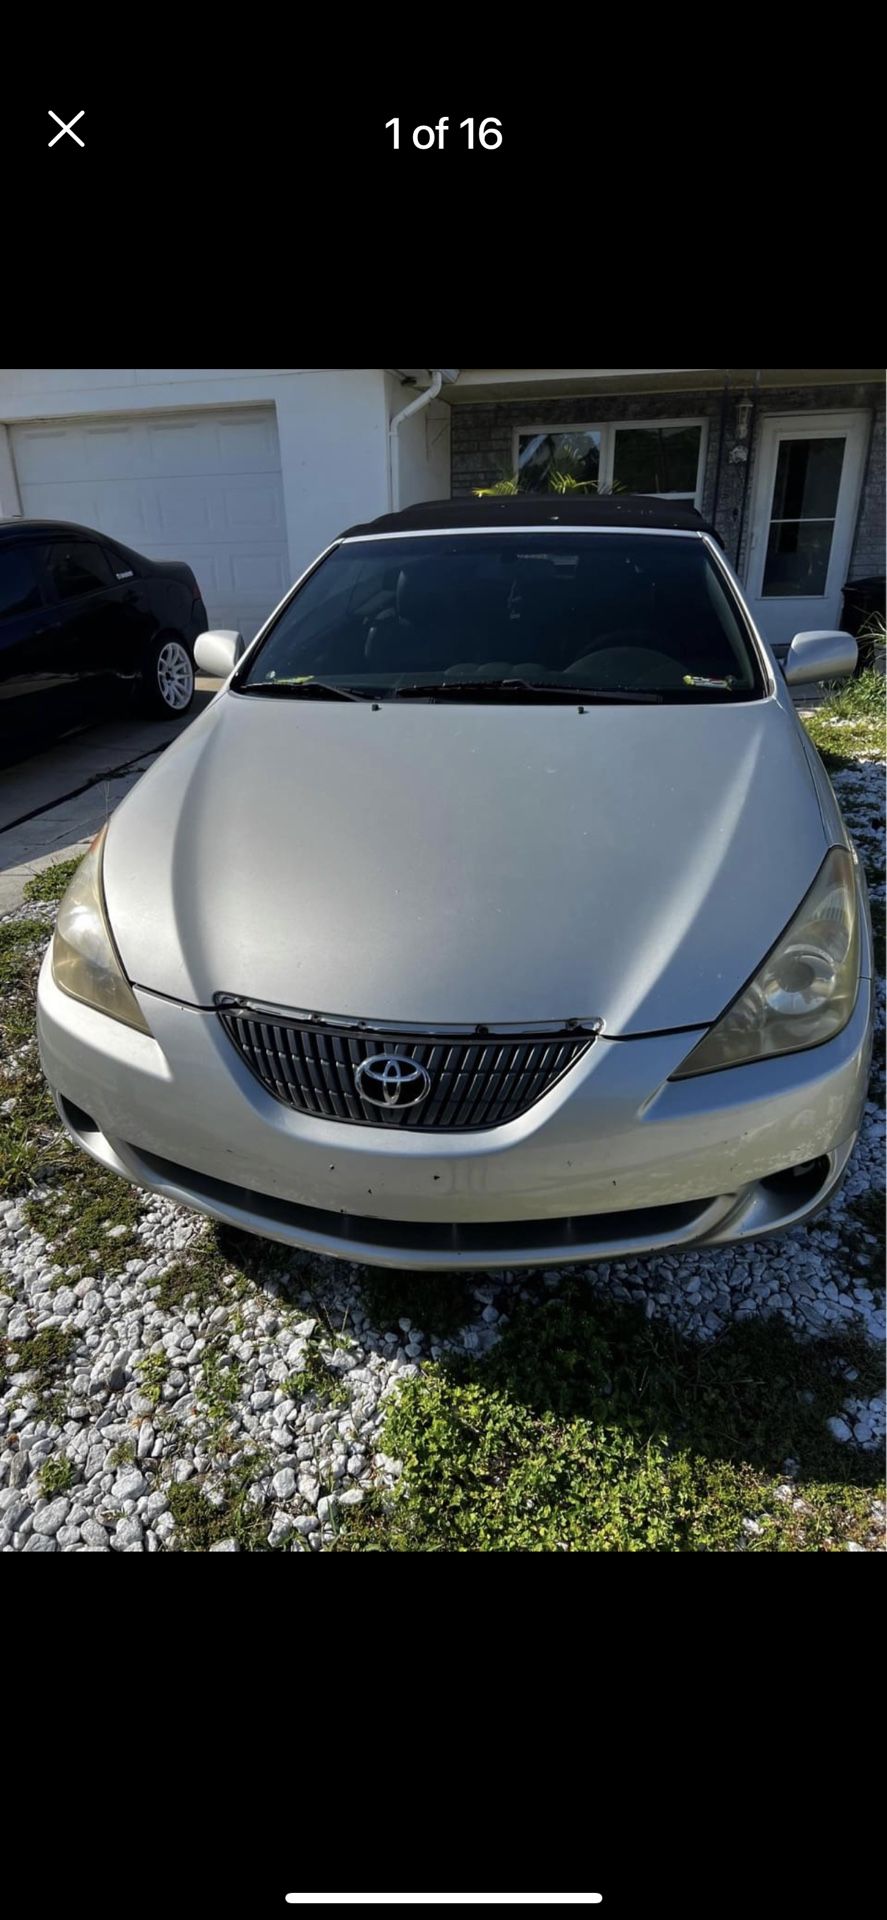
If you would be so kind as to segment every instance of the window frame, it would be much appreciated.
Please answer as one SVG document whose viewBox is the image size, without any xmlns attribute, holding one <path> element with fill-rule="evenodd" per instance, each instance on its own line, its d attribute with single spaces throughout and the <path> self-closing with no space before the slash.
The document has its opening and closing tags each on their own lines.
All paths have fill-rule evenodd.
<svg viewBox="0 0 887 1920">
<path fill-rule="evenodd" d="M 520 423 L 514 427 L 512 438 L 512 471 L 518 474 L 520 438 L 538 434 L 558 434 L 566 436 L 577 433 L 595 433 L 600 435 L 599 470 L 599 485 L 605 489 L 612 486 L 616 447 L 616 434 L 621 430 L 649 431 L 669 428 L 696 427 L 701 428 L 696 490 L 692 495 L 684 492 L 649 494 L 643 496 L 653 499 L 684 501 L 702 511 L 708 447 L 708 416 L 689 415 L 652 419 L 596 421 L 590 420 L 569 423 L 541 422 Z"/>
</svg>

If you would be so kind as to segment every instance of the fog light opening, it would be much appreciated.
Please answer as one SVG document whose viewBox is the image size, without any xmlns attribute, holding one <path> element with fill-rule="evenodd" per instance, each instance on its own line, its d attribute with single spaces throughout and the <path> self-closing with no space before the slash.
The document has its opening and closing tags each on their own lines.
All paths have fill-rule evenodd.
<svg viewBox="0 0 887 1920">
<path fill-rule="evenodd" d="M 831 1171 L 831 1162 L 826 1154 L 811 1160 L 793 1165 L 761 1180 L 760 1185 L 763 1189 L 778 1195 L 783 1199 L 788 1198 L 799 1207 L 813 1199 L 819 1190 L 824 1187 Z"/>
<path fill-rule="evenodd" d="M 65 1121 L 74 1132 L 81 1136 L 87 1134 L 98 1134 L 100 1129 L 94 1119 L 86 1111 L 64 1096 L 59 1096 L 59 1104 Z"/>
</svg>

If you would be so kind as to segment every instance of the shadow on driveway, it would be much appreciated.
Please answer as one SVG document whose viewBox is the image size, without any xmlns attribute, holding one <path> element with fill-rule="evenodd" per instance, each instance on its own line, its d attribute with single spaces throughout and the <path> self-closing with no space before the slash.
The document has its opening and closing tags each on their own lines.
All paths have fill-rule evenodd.
<svg viewBox="0 0 887 1920">
<path fill-rule="evenodd" d="M 206 707 L 220 683 L 199 679 L 193 705 L 184 719 L 160 723 L 126 715 L 68 737 L 44 751 L 18 763 L 0 768 L 0 914 L 21 905 L 25 881 L 47 864 L 82 853 L 121 800 L 162 751 Z"/>
</svg>

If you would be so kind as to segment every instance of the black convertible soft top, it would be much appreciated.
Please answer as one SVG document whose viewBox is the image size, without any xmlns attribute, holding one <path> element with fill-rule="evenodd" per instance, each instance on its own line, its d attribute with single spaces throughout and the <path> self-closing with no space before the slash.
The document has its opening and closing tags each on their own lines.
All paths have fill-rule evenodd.
<svg viewBox="0 0 887 1920">
<path fill-rule="evenodd" d="M 432 531 L 471 527 L 499 528 L 555 525 L 627 527 L 688 532 L 709 532 L 723 545 L 720 537 L 694 507 L 679 501 L 634 494 L 587 496 L 526 493 L 482 499 L 467 497 L 422 503 L 349 528 L 339 537 L 343 538 L 403 532 Z"/>
</svg>

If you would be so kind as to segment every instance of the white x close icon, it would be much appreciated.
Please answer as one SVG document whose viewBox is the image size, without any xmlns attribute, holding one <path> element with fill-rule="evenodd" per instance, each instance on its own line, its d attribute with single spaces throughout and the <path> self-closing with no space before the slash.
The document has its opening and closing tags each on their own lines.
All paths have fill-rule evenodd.
<svg viewBox="0 0 887 1920">
<path fill-rule="evenodd" d="M 48 110 L 50 117 L 56 121 L 61 130 L 48 143 L 49 147 L 54 146 L 66 133 L 81 147 L 85 147 L 85 141 L 71 131 L 80 119 L 84 117 L 85 109 L 78 112 L 69 123 L 64 123 L 59 115 L 52 110 Z"/>
</svg>

